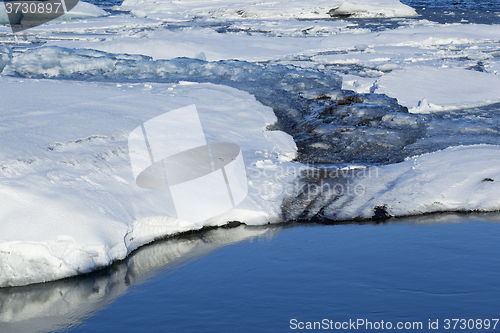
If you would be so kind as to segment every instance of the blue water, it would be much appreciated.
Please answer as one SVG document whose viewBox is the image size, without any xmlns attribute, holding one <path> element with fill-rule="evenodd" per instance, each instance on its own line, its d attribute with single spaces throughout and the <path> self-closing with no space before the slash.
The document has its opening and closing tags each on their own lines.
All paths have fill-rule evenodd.
<svg viewBox="0 0 500 333">
<path fill-rule="evenodd" d="M 252 227 L 241 226 L 231 229 L 219 229 L 158 242 L 142 248 L 129 258 L 103 271 L 80 277 L 38 285 L 0 290 L 0 313 L 12 313 L 16 321 L 0 325 L 0 332 L 33 332 L 40 328 L 44 331 L 73 332 L 289 332 L 292 318 L 300 322 L 320 322 L 324 320 L 342 323 L 360 319 L 374 323 L 422 323 L 422 332 L 429 332 L 428 323 L 438 321 L 440 332 L 444 332 L 445 319 L 489 320 L 492 328 L 493 319 L 498 319 L 500 307 L 500 242 L 500 214 L 448 214 L 391 220 L 381 223 L 337 225 L 293 224 L 280 226 Z"/>
<path fill-rule="evenodd" d="M 500 2 L 495 0 L 399 0 L 403 3 L 415 8 L 416 7 L 431 7 L 436 8 L 459 9 L 465 9 L 488 10 L 500 10 Z"/>
<path fill-rule="evenodd" d="M 484 319 L 499 318 L 500 276 L 500 242 L 500 224 L 484 222 L 455 223 L 465 218 L 448 216 L 448 224 L 428 224 L 422 219 L 405 220 L 379 225 L 340 225 L 336 226 L 302 225 L 279 228 L 274 238 L 240 243 L 226 247 L 186 265 L 163 271 L 140 286 L 130 288 L 130 292 L 101 312 L 76 328 L 73 332 L 142 332 L 146 330 L 152 332 L 290 332 L 290 319 L 296 319 L 303 322 L 329 320 L 344 322 L 349 320 L 366 319 L 372 322 L 422 322 L 427 327 L 429 319 L 439 321 L 443 327 L 445 318 Z"/>
</svg>

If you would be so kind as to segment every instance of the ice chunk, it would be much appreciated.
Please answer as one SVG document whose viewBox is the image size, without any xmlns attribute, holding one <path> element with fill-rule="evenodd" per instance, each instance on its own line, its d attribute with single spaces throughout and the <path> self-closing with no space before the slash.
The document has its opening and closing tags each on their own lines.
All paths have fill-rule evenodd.
<svg viewBox="0 0 500 333">
<path fill-rule="evenodd" d="M 141 54 L 149 56 L 155 59 L 169 59 L 181 57 L 197 58 L 197 55 L 203 52 L 206 56 L 206 60 L 212 61 L 234 59 L 250 61 L 259 61 L 282 58 L 288 55 L 298 53 L 310 49 L 317 49 L 321 41 L 306 39 L 298 40 L 294 38 L 271 38 L 263 36 L 236 35 L 231 33 L 223 34 L 211 29 L 198 29 L 188 28 L 181 33 L 167 30 L 158 30 L 144 33 L 148 38 L 125 37 L 117 39 L 107 40 L 100 43 L 95 43 L 85 46 L 111 53 L 118 53 Z"/>
<path fill-rule="evenodd" d="M 282 65 L 263 65 L 242 61 L 231 60 L 212 63 L 197 59 L 182 58 L 160 61 L 151 61 L 151 57 L 107 53 L 93 50 L 83 50 L 54 47 L 42 47 L 36 49 L 32 49 L 16 56 L 1 74 L 8 75 L 16 75 L 33 78 L 87 78 L 113 80 L 111 79 L 127 80 L 156 80 L 161 79 L 168 82 L 188 81 L 209 82 L 231 85 L 239 85 L 239 88 L 249 87 L 254 88 L 266 86 L 293 92 L 305 91 L 310 89 L 322 87 L 341 87 L 341 78 L 334 75 L 300 69 L 292 69 Z"/>
<path fill-rule="evenodd" d="M 369 78 L 361 77 L 353 75 L 343 75 L 343 82 L 342 89 L 352 90 L 358 93 L 372 93 L 375 91 L 376 83 L 374 78 Z"/>
<path fill-rule="evenodd" d="M 499 91 L 500 77 L 492 74 L 471 70 L 452 68 L 441 68 L 426 66 L 417 66 L 398 71 L 394 71 L 379 79 L 377 93 L 383 93 L 398 99 L 399 103 L 409 108 L 411 112 L 421 112 L 425 113 L 435 111 L 450 110 L 492 104 L 500 101 Z"/>
<path fill-rule="evenodd" d="M 241 148 L 248 174 L 260 176 L 251 178 L 251 187 L 248 197 L 235 210 L 211 218 L 206 224 L 214 226 L 237 220 L 251 224 L 261 224 L 278 220 L 283 193 L 264 197 L 259 190 L 264 184 L 287 181 L 267 177 L 256 164 L 260 160 L 271 159 L 274 166 L 288 165 L 296 155 L 296 147 L 290 135 L 268 135 L 267 126 L 277 121 L 271 109 L 259 103 L 249 94 L 232 88 L 208 84 L 175 85 L 151 84 L 146 88 L 141 84 L 129 84 L 123 87 L 109 84 L 24 80 L 2 77 L 0 83 L 2 94 L 2 110 L 0 117 L 4 126 L 4 134 L 0 138 L 0 199 L 4 205 L 0 217 L 0 287 L 21 285 L 52 280 L 88 272 L 108 265 L 116 260 L 125 258 L 132 250 L 159 237 L 202 227 L 161 213 L 166 205 L 164 198 L 156 192 L 135 187 L 128 149 L 127 139 L 130 132 L 146 121 L 171 110 L 195 103 L 208 142 L 233 142 Z M 18 92 L 31 96 L 20 103 Z"/>
<path fill-rule="evenodd" d="M 453 147 L 432 153 L 410 158 L 401 163 L 379 167 L 347 169 L 320 169 L 303 173 L 302 178 L 297 181 L 294 194 L 288 197 L 283 207 L 283 214 L 289 219 L 300 219 L 323 218 L 335 220 L 377 219 L 393 216 L 403 216 L 446 211 L 490 211 L 500 209 L 500 146 L 483 145 Z"/>
<path fill-rule="evenodd" d="M 11 48 L 7 46 L 3 45 L 0 45 L 0 73 L 8 63 L 10 63 L 12 56 L 13 53 Z"/>
<path fill-rule="evenodd" d="M 271 238 L 278 232 L 277 228 L 271 226 L 261 227 L 251 227 L 242 225 L 234 228 L 221 228 L 207 231 L 197 236 L 179 237 L 149 245 L 136 252 L 125 260 L 117 263 L 103 274 L 97 274 L 84 279 L 67 279 L 38 286 L 0 289 L 0 298 L 2 302 L 0 306 L 0 323 L 3 333 L 53 332 L 58 330 L 62 327 L 73 327 L 79 324 L 92 313 L 101 310 L 116 299 L 124 294 L 132 287 L 145 282 L 153 275 L 167 267 L 188 261 L 195 255 L 199 257 L 207 254 L 229 244 L 261 238 Z"/>
<path fill-rule="evenodd" d="M 397 0 L 378 0 L 374 1 L 358 0 L 346 0 L 337 8 L 333 9 L 328 13 L 333 17 L 369 18 L 372 17 L 414 17 L 418 16 L 417 12 L 412 8 L 403 4 Z"/>
<path fill-rule="evenodd" d="M 125 0 L 119 8 L 122 10 L 130 10 L 140 9 L 150 13 L 159 13 L 164 14 L 157 17 L 176 21 L 197 16 L 214 17 L 227 19 L 256 18 L 329 18 L 328 11 L 341 3 L 341 0 L 315 0 L 306 2 L 297 0 L 287 1 L 274 1 L 270 3 L 265 3 L 253 0 L 241 0 L 237 2 L 226 0 L 218 1 L 214 2 L 209 0 L 192 2 L 188 0 L 174 1 L 129 0 L 128 0 Z"/>
<path fill-rule="evenodd" d="M 105 11 L 97 6 L 87 2 L 79 1 L 77 5 L 73 9 L 61 16 L 58 20 L 66 20 L 81 19 L 93 17 L 98 17 L 107 16 L 110 14 Z"/>
<path fill-rule="evenodd" d="M 10 23 L 9 18 L 5 9 L 5 7 L 2 2 L 2 6 L 0 6 L 0 24 L 5 25 L 11 24 Z"/>
</svg>

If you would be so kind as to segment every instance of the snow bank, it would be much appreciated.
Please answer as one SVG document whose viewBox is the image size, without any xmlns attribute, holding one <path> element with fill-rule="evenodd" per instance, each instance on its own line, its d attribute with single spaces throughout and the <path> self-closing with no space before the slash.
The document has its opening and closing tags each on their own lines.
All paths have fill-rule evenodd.
<svg viewBox="0 0 500 333">
<path fill-rule="evenodd" d="M 237 32 L 221 33 L 213 29 L 203 28 L 186 28 L 181 31 L 157 30 L 144 32 L 141 38 L 126 35 L 120 38 L 110 39 L 97 43 L 91 42 L 75 44 L 73 47 L 94 49 L 114 53 L 142 54 L 158 59 L 171 59 L 177 57 L 187 57 L 196 58 L 204 54 L 208 61 L 235 59 L 251 61 L 286 60 L 309 57 L 315 62 L 324 64 L 361 65 L 368 67 L 379 76 L 392 69 L 409 65 L 455 65 L 449 63 L 456 62 L 456 66 L 473 66 L 479 61 L 487 62 L 495 60 L 495 53 L 491 51 L 492 45 L 500 34 L 500 26 L 476 25 L 468 25 L 406 26 L 391 30 L 374 32 L 355 26 L 350 26 L 347 20 L 327 24 L 305 21 L 242 21 L 232 24 L 231 28 Z M 63 42 L 51 42 L 52 45 L 65 46 Z M 323 54 L 325 52 L 338 51 L 333 54 Z M 311 38 L 317 36 L 322 38 Z"/>
<path fill-rule="evenodd" d="M 271 109 L 260 104 L 249 94 L 232 88 L 210 84 L 103 84 L 14 79 L 2 77 L 0 81 L 3 106 L 1 116 L 4 134 L 0 138 L 0 200 L 5 204 L 0 214 L 0 287 L 14 286 L 58 279 L 91 271 L 126 257 L 132 250 L 159 237 L 199 229 L 200 225 L 176 219 L 165 213 L 163 198 L 153 191 L 137 188 L 131 169 L 127 141 L 130 132 L 146 121 L 171 110 L 193 104 L 197 106 L 208 142 L 235 142 L 243 149 L 250 194 L 237 208 L 207 220 L 205 225 L 214 226 L 236 221 L 255 225 L 314 216 L 320 212 L 330 219 L 370 218 L 374 216 L 398 216 L 452 210 L 500 210 L 500 146 L 485 146 L 456 147 L 412 158 L 401 163 L 375 168 L 348 168 L 334 174 L 311 179 L 297 178 L 308 166 L 290 161 L 296 156 L 296 146 L 290 136 L 282 132 L 265 130 L 277 120 Z M 387 114 L 383 120 L 398 128 L 403 128 L 413 120 L 403 114 Z M 306 187 L 320 183 L 322 191 L 318 192 Z M 20 101 L 20 93 L 30 97 Z M 359 112 L 369 112 L 368 108 L 359 108 Z"/>
<path fill-rule="evenodd" d="M 489 211 L 500 210 L 500 146 L 477 145 L 453 147 L 440 151 L 411 158 L 401 163 L 382 167 L 378 169 L 378 176 L 375 172 L 356 181 L 356 185 L 364 185 L 365 192 L 361 195 L 349 198 L 347 196 L 329 205 L 325 212 L 326 216 L 344 219 L 356 216 L 367 218 L 373 217 L 375 207 L 384 207 L 389 216 L 396 216 L 413 215 L 444 211 Z"/>
<path fill-rule="evenodd" d="M 500 85 L 500 77 L 492 74 L 471 70 L 452 68 L 442 68 L 423 66 L 417 66 L 391 72 L 378 80 L 376 92 L 385 94 L 398 99 L 399 103 L 409 108 L 411 112 L 418 113 L 458 109 L 492 104 L 500 101 L 499 89 Z"/>
<path fill-rule="evenodd" d="M 164 203 L 156 192 L 139 188 L 135 184 L 128 155 L 127 139 L 130 132 L 145 121 L 171 110 L 193 104 L 197 107 L 209 141 L 227 141 L 236 143 L 241 147 L 247 167 L 247 174 L 260 176 L 251 179 L 249 196 L 237 209 L 206 221 L 207 225 L 219 225 L 235 220 L 253 224 L 262 224 L 279 220 L 281 196 L 263 196 L 258 189 L 268 183 L 282 182 L 262 173 L 259 161 L 268 161 L 266 166 L 287 165 L 295 155 L 296 147 L 291 137 L 281 132 L 269 132 L 264 129 L 277 120 L 272 110 L 261 105 L 250 95 L 232 88 L 207 84 L 175 85 L 149 84 L 119 86 L 47 81 L 30 81 L 2 78 L 0 84 L 2 95 L 2 114 L 3 134 L 0 138 L 2 149 L 0 153 L 0 198 L 5 205 L 0 214 L 0 287 L 21 285 L 58 279 L 91 271 L 126 257 L 133 249 L 156 238 L 188 230 L 199 229 L 199 225 L 166 217 L 163 213 Z M 20 103 L 19 94 L 30 96 Z"/>
<path fill-rule="evenodd" d="M 418 16 L 417 12 L 412 8 L 397 1 L 389 0 L 378 0 L 374 1 L 356 0 L 346 0 L 337 8 L 328 13 L 333 17 L 369 18 L 378 17 L 414 17 Z"/>
<path fill-rule="evenodd" d="M 179 21 L 189 19 L 195 16 L 200 16 L 221 19 L 288 19 L 292 18 L 307 19 L 328 18 L 332 16 L 349 14 L 355 17 L 409 17 L 416 16 L 416 12 L 412 8 L 402 4 L 397 0 L 380 0 L 375 3 L 368 0 L 347 1 L 337 0 L 317 0 L 304 2 L 298 0 L 286 1 L 282 0 L 266 2 L 251 0 L 241 0 L 237 2 L 225 0 L 215 1 L 190 1 L 186 0 L 176 1 L 132 0 L 125 0 L 119 8 L 120 10 L 135 11 L 141 11 L 141 14 L 162 13 L 154 16 L 175 21 Z"/>
<path fill-rule="evenodd" d="M 400 163 L 380 167 L 362 168 L 350 170 L 327 170 L 323 172 L 312 173 L 297 182 L 294 196 L 286 200 L 284 207 L 285 216 L 291 219 L 312 217 L 321 211 L 320 216 L 335 220 L 347 220 L 381 218 L 392 216 L 403 216 L 446 211 L 500 211 L 500 146 L 482 145 L 453 147 L 443 150 L 410 158 Z"/>
</svg>

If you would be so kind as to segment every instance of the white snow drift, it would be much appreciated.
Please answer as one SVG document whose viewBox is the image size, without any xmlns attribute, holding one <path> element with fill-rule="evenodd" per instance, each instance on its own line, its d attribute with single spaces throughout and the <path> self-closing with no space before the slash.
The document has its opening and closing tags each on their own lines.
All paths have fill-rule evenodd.
<svg viewBox="0 0 500 333">
<path fill-rule="evenodd" d="M 0 162 L 0 198 L 3 204 L 0 217 L 0 287 L 20 285 L 52 280 L 83 273 L 108 265 L 115 260 L 124 258 L 134 249 L 159 237 L 201 228 L 195 224 L 162 215 L 165 204 L 155 191 L 142 189 L 135 185 L 128 154 L 127 139 L 130 132 L 145 121 L 177 108 L 193 104 L 197 106 L 208 141 L 233 142 L 241 147 L 251 182 L 247 199 L 235 209 L 207 221 L 207 225 L 221 225 L 233 220 L 251 224 L 261 224 L 279 220 L 281 195 L 274 198 L 262 196 L 259 188 L 275 179 L 259 171 L 258 161 L 273 161 L 272 165 L 287 163 L 295 156 L 295 145 L 291 137 L 282 132 L 268 132 L 265 128 L 276 121 L 274 112 L 256 101 L 251 95 L 231 88 L 206 84 L 184 85 L 137 85 L 127 86 L 84 84 L 48 81 L 27 81 L 3 78 L 0 82 L 2 94 L 2 126 Z M 19 94 L 30 97 L 20 102 Z M 254 179 L 250 176 L 254 174 L 260 174 Z"/>
<path fill-rule="evenodd" d="M 245 0 L 236 2 L 228 0 L 210 1 L 191 1 L 187 0 L 173 1 L 143 0 L 125 0 L 118 9 L 135 12 L 141 16 L 145 16 L 152 13 L 157 14 L 152 16 L 175 21 L 190 19 L 195 16 L 209 17 L 220 19 L 256 19 L 297 18 L 306 19 L 329 18 L 333 15 L 351 15 L 355 17 L 413 17 L 418 15 L 414 9 L 401 3 L 397 0 L 379 0 L 375 1 L 365 0 L 321 0 L 305 1 L 295 0 L 289 1 L 279 0 L 264 2 L 252 0 Z"/>
<path fill-rule="evenodd" d="M 450 147 L 441 151 L 409 158 L 403 162 L 374 169 L 370 172 L 364 171 L 358 172 L 361 176 L 353 181 L 351 186 L 357 192 L 346 193 L 328 205 L 324 212 L 325 216 L 335 219 L 371 218 L 374 214 L 376 207 L 385 210 L 389 216 L 402 216 L 447 211 L 491 211 L 500 210 L 500 146 L 484 145 Z"/>
<path fill-rule="evenodd" d="M 397 98 L 400 104 L 408 107 L 411 112 L 425 113 L 435 111 L 452 110 L 486 105 L 500 102 L 500 76 L 471 70 L 452 68 L 440 68 L 425 66 L 419 66 L 391 72 L 378 80 L 377 85 L 377 93 L 384 93 L 392 97 Z"/>
</svg>

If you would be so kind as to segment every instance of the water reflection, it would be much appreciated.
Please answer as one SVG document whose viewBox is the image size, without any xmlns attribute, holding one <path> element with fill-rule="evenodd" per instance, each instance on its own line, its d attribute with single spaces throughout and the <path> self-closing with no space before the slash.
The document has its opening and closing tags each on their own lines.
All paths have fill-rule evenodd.
<svg viewBox="0 0 500 333">
<path fill-rule="evenodd" d="M 242 225 L 234 228 L 221 228 L 153 243 L 140 249 L 127 259 L 99 272 L 54 282 L 21 287 L 0 289 L 0 332 L 4 333 L 66 331 L 75 327 L 109 306 L 114 300 L 130 291 L 131 287 L 136 286 L 161 273 L 189 263 L 210 253 L 224 246 L 254 239 L 270 239 L 276 237 L 280 231 L 287 229 L 300 230 L 297 226 L 314 226 L 313 223 L 291 223 L 286 225 L 254 227 Z M 468 214 L 452 213 L 389 219 L 384 221 L 374 221 L 350 224 L 368 224 L 374 226 L 379 224 L 383 227 L 394 225 L 423 225 L 436 226 L 441 224 L 462 223 L 476 221 L 498 223 L 500 217 L 498 213 L 474 213 Z M 349 251 L 340 243 L 338 248 L 334 246 L 340 240 L 334 237 L 352 237 L 350 233 L 355 233 L 361 243 L 369 241 L 371 252 L 382 239 L 374 240 L 370 238 L 374 235 L 392 237 L 405 230 L 400 228 L 390 228 L 380 229 L 375 233 L 366 231 L 374 230 L 361 227 L 343 234 L 341 229 L 334 229 L 328 234 L 332 236 L 331 244 L 321 251 L 336 253 L 341 250 L 346 250 L 345 254 L 338 256 L 335 262 L 341 269 L 344 262 L 350 262 Z M 300 267 L 309 259 L 310 252 L 294 258 L 294 253 L 286 253 L 293 257 L 288 259 L 290 264 Z M 376 260 L 361 250 L 354 256 L 362 271 L 366 268 L 363 263 L 363 255 L 370 260 Z M 351 267 L 350 274 L 365 283 L 362 277 L 366 274 Z M 411 254 L 412 246 L 418 250 L 423 238 L 417 236 L 417 240 L 406 248 Z M 317 242 L 310 237 L 315 233 L 301 236 L 304 242 Z M 417 258 L 407 257 L 403 260 L 420 260 Z M 275 253 L 280 259 L 278 263 L 286 259 Z M 393 253 L 394 248 L 388 248 L 388 253 Z M 318 228 L 319 233 L 325 233 L 324 229 Z M 449 236 L 440 240 L 446 243 Z M 322 248 L 326 245 L 320 242 L 318 246 Z M 454 237 L 447 242 L 454 243 Z M 339 311 L 349 312 L 340 307 Z M 389 277 L 381 275 L 382 280 Z M 398 294 L 398 289 L 392 295 Z M 337 222 L 331 224 L 342 224 Z"/>
<path fill-rule="evenodd" d="M 438 213 L 414 216 L 410 216 L 402 218 L 392 218 L 386 221 L 384 224 L 397 224 L 426 225 L 451 224 L 473 222 L 500 223 L 500 212 L 470 212 L 466 213 L 462 212 L 448 212 L 446 213 Z"/>
<path fill-rule="evenodd" d="M 221 228 L 188 236 L 184 236 L 157 242 L 141 248 L 124 261 L 116 263 L 107 269 L 87 275 L 53 282 L 21 287 L 0 289 L 0 332 L 4 333 L 33 332 L 46 332 L 73 327 L 79 324 L 94 313 L 104 308 L 120 296 L 125 294 L 131 286 L 142 283 L 160 272 L 197 259 L 226 245 L 257 238 L 270 238 L 275 236 L 279 228 L 275 226 L 261 227 L 253 227 L 241 225 L 234 228 Z"/>
</svg>

